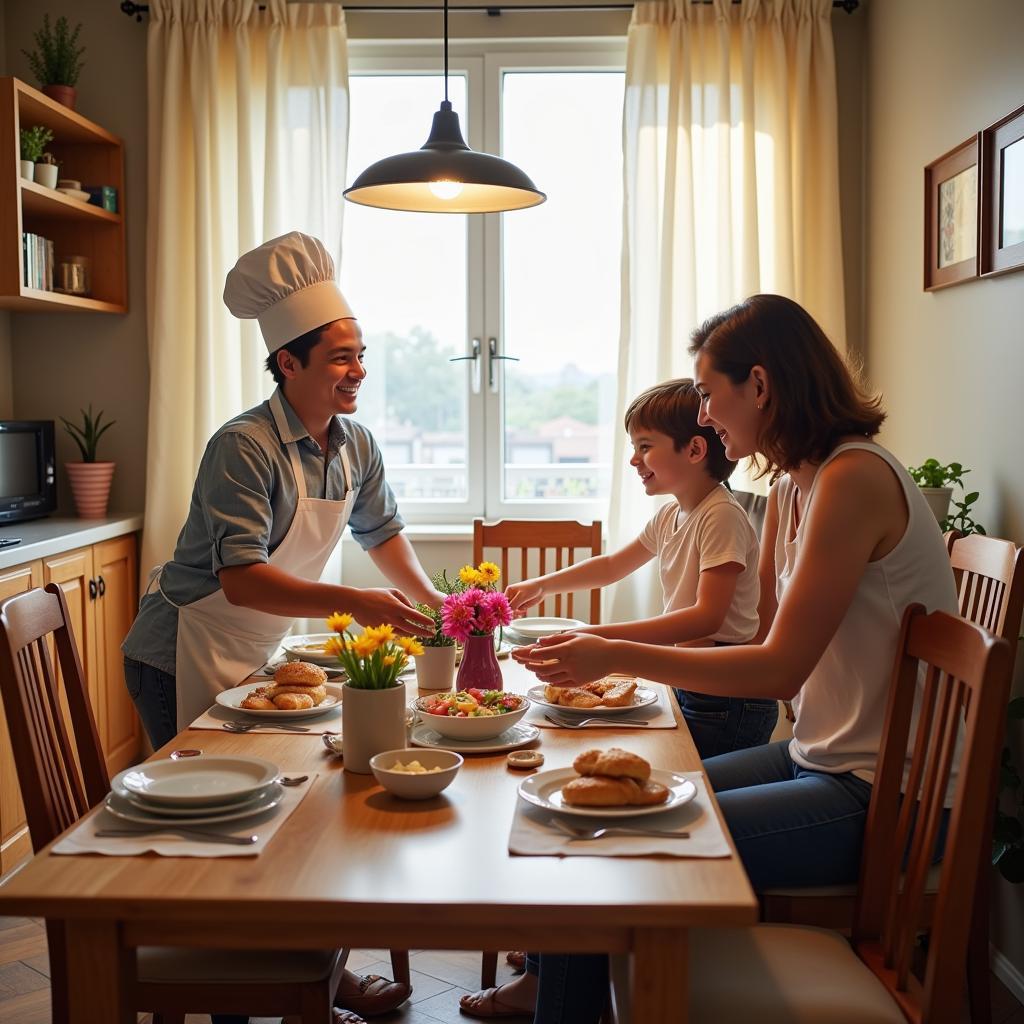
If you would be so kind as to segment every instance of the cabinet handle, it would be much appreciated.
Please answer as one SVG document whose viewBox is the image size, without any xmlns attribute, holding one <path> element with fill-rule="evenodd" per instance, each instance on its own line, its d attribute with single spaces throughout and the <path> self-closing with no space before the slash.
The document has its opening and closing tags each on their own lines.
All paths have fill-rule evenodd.
<svg viewBox="0 0 1024 1024">
<path fill-rule="evenodd" d="M 104 579 L 101 574 L 98 578 L 98 592 L 100 597 L 104 597 L 106 588 Z"/>
<path fill-rule="evenodd" d="M 89 586 L 89 595 L 91 600 L 95 600 L 98 592 L 98 588 L 96 580 L 90 578 L 88 588 Z"/>
</svg>

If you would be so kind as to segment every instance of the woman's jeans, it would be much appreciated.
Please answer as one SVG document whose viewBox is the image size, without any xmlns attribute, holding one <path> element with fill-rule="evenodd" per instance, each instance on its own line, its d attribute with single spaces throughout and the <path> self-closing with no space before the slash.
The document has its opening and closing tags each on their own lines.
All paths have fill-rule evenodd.
<svg viewBox="0 0 1024 1024">
<path fill-rule="evenodd" d="M 674 692 L 699 755 L 703 760 L 733 751 L 764 745 L 770 740 L 778 719 L 778 702 L 773 700 L 733 697 L 712 696 L 676 688 Z"/>
<path fill-rule="evenodd" d="M 157 750 L 172 739 L 177 734 L 176 707 L 176 677 L 147 664 L 125 657 L 124 662 L 126 687 L 139 715 L 153 749 Z"/>
</svg>

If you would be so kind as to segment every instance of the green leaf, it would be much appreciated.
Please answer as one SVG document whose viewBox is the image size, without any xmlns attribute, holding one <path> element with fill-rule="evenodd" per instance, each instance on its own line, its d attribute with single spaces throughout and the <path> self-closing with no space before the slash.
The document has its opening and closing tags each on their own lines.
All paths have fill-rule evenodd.
<svg viewBox="0 0 1024 1024">
<path fill-rule="evenodd" d="M 975 491 L 967 494 L 964 499 L 963 503 L 965 507 L 971 505 L 978 500 L 979 496 L 979 492 Z"/>
</svg>

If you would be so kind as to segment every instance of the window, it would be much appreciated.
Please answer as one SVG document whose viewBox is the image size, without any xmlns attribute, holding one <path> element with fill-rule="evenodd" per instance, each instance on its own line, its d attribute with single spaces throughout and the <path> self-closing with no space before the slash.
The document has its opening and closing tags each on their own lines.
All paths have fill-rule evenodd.
<svg viewBox="0 0 1024 1024">
<path fill-rule="evenodd" d="M 620 428 L 614 385 L 618 354 L 622 200 L 621 120 L 624 82 L 621 47 L 603 52 L 498 53 L 457 48 L 450 61 L 449 93 L 468 144 L 518 163 L 550 197 L 540 207 L 508 214 L 482 216 L 414 214 L 345 206 L 340 265 L 340 281 L 363 326 L 368 371 L 356 416 L 374 431 L 385 457 L 388 476 L 409 521 L 466 521 L 474 516 L 576 516 L 587 519 L 606 516 L 614 431 Z M 422 146 L 444 90 L 435 56 L 367 57 L 352 59 L 348 178 L 382 156 Z"/>
</svg>

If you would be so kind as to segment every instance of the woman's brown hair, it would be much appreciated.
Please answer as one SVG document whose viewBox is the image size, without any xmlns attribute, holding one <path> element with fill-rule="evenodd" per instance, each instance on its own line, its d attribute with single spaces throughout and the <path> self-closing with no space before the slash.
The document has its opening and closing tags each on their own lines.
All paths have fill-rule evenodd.
<svg viewBox="0 0 1024 1024">
<path fill-rule="evenodd" d="M 706 320 L 692 335 L 690 354 L 707 354 L 714 370 L 727 376 L 734 385 L 744 384 L 756 364 L 766 368 L 771 386 L 757 445 L 766 465 L 755 457 L 759 476 L 770 474 L 771 481 L 804 462 L 818 463 L 824 460 L 845 435 L 876 436 L 885 417 L 880 397 L 867 394 L 813 317 L 797 303 L 780 295 L 760 294 Z"/>
</svg>

